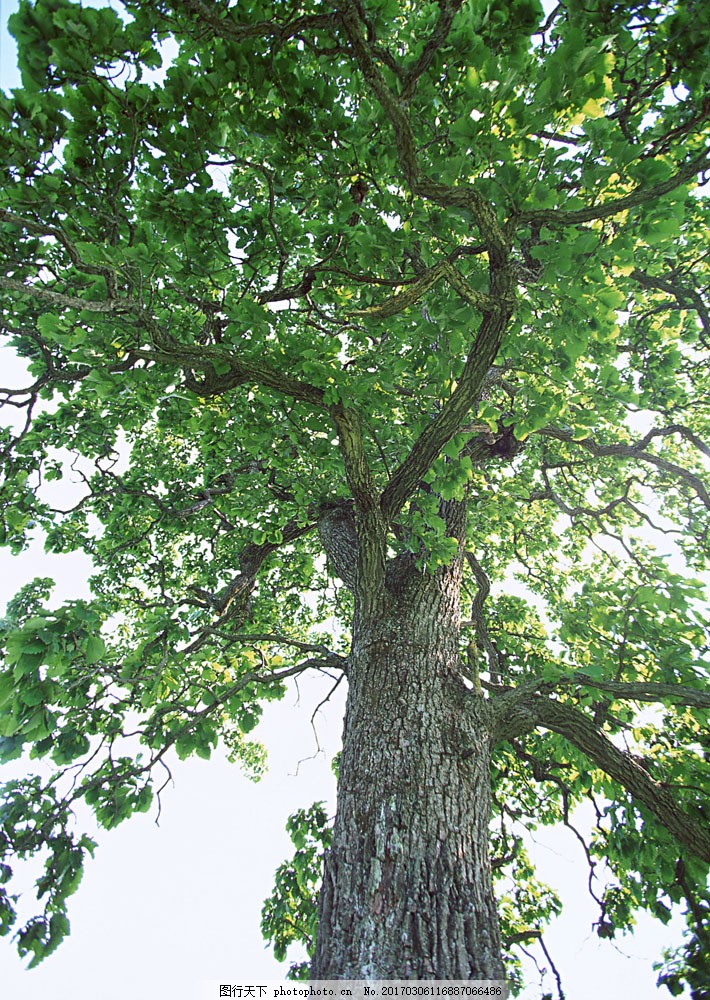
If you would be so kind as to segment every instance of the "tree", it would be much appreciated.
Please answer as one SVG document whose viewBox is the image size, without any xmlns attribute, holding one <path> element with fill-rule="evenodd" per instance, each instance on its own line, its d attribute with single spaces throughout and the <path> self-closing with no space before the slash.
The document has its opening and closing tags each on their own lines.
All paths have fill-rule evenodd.
<svg viewBox="0 0 710 1000">
<path fill-rule="evenodd" d="M 0 693 L 1 757 L 47 757 L 55 771 L 5 785 L 0 842 L 6 860 L 44 852 L 40 914 L 16 932 L 19 950 L 39 962 L 67 933 L 66 902 L 94 845 L 71 819 L 83 800 L 107 829 L 150 804 L 167 750 L 207 757 L 221 740 L 243 766 L 259 771 L 263 758 L 245 737 L 290 677 L 313 670 L 349 685 L 334 829 L 317 807 L 293 818 L 296 867 L 285 866 L 263 922 L 282 954 L 291 938 L 309 942 L 311 978 L 497 978 L 516 973 L 516 948 L 539 939 L 558 900 L 536 880 L 520 834 L 526 827 L 565 822 L 578 802 L 591 801 L 598 820 L 585 850 L 603 938 L 628 929 L 639 906 L 667 921 L 672 903 L 685 903 L 690 938 L 662 975 L 673 992 L 686 979 L 704 994 L 710 847 L 704 791 L 709 698 L 702 666 L 708 646 L 699 574 L 707 567 L 709 493 L 703 482 L 710 321 L 702 290 L 708 272 L 704 204 L 708 26 L 699 3 L 563 2 L 545 11 L 536 0 L 324 3 L 123 0 L 121 14 L 56 0 L 23 1 L 9 25 L 19 44 L 23 88 L 2 99 L 2 329 L 29 367 L 32 385 L 3 390 L 3 404 L 24 413 L 16 431 L 4 431 L 4 542 L 17 552 L 40 530 L 51 553 L 82 549 L 93 558 L 92 599 L 48 608 L 49 579 L 25 587 L 7 609 Z M 72 509 L 57 509 L 50 485 L 71 472 L 84 484 Z M 2 930 L 15 923 L 14 897 L 2 889 Z M 327 844 L 316 920 L 310 900 Z M 611 875 L 604 889 L 593 878 L 605 861 Z"/>
</svg>

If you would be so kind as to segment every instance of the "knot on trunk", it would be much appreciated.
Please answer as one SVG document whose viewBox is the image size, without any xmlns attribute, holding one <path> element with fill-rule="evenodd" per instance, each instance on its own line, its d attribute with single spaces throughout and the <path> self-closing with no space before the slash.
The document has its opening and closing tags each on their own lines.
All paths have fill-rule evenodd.
<svg viewBox="0 0 710 1000">
<path fill-rule="evenodd" d="M 341 580 L 348 588 L 354 589 L 356 577 L 358 554 L 358 539 L 353 504 L 349 501 L 324 503 L 320 509 L 318 519 L 318 530 L 320 539 L 326 554 L 330 573 Z"/>
</svg>

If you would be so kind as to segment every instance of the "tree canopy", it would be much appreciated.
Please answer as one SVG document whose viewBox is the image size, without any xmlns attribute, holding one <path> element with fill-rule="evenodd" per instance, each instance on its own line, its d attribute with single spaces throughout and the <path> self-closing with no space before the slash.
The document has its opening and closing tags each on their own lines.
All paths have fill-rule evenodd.
<svg viewBox="0 0 710 1000">
<path fill-rule="evenodd" d="M 11 602 L 3 626 L 4 665 L 0 674 L 0 759 L 47 758 L 55 770 L 5 784 L 0 809 L 0 931 L 16 931 L 10 861 L 40 853 L 39 914 L 15 932 L 20 952 L 39 962 L 68 932 L 66 905 L 94 844 L 72 819 L 76 804 L 86 802 L 106 829 L 151 806 L 167 753 L 208 757 L 220 743 L 253 775 L 264 769 L 263 751 L 248 738 L 267 700 L 282 696 L 288 679 L 307 670 L 347 675 L 355 570 L 338 532 L 355 510 L 360 537 L 386 539 L 360 552 L 364 574 L 407 552 L 421 574 L 435 575 L 464 549 L 461 671 L 474 696 L 489 701 L 500 722 L 494 757 L 492 848 L 504 945 L 515 975 L 517 948 L 537 939 L 558 906 L 554 892 L 536 881 L 520 833 L 539 824 L 568 823 L 577 803 L 592 802 L 598 819 L 585 850 L 603 938 L 629 929 L 639 907 L 666 921 L 679 902 L 688 916 L 689 942 L 661 974 L 673 992 L 687 979 L 702 997 L 707 948 L 707 634 L 702 581 L 709 559 L 707 462 L 710 330 L 706 201 L 708 20 L 699 3 L 497 0 L 312 2 L 132 0 L 94 10 L 62 0 L 23 0 L 9 27 L 18 42 L 23 87 L 1 97 L 0 284 L 3 334 L 28 365 L 30 385 L 1 389 L 2 406 L 21 419 L 3 431 L 2 542 L 17 554 L 40 533 L 50 553 L 85 551 L 93 559 L 92 599 L 49 606 L 51 579 L 38 579 Z M 317 809 L 293 820 L 300 859 L 265 911 L 264 924 L 283 957 L 292 938 L 311 942 L 324 817 Z M 70 510 L 58 508 L 54 483 L 79 479 L 82 495 Z M 442 511 L 447 502 L 466 506 L 465 536 L 453 533 Z M 608 864 L 607 884 L 591 877 Z"/>
</svg>

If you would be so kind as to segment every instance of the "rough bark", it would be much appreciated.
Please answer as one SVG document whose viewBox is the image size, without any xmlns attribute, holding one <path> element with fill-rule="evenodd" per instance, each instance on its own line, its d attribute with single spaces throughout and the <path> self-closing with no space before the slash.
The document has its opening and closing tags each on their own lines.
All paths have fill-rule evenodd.
<svg viewBox="0 0 710 1000">
<path fill-rule="evenodd" d="M 488 853 L 490 802 L 490 740 L 484 700 L 472 696 L 461 680 L 458 655 L 460 560 L 433 576 L 418 573 L 407 556 L 389 562 L 386 588 L 378 610 L 357 610 L 348 676 L 349 686 L 333 845 L 325 861 L 317 945 L 311 973 L 313 979 L 480 979 L 504 977 Z"/>
</svg>

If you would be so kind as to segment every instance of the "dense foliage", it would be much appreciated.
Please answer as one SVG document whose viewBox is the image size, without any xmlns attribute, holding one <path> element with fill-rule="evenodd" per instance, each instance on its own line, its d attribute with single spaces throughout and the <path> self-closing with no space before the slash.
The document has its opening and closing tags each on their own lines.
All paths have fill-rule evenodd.
<svg viewBox="0 0 710 1000">
<path fill-rule="evenodd" d="M 461 540 L 447 535 L 441 501 L 468 504 L 461 665 L 475 696 L 535 705 L 537 727 L 496 747 L 492 841 L 504 939 L 514 975 L 519 947 L 534 943 L 560 904 L 537 880 L 521 843 L 522 829 L 567 822 L 579 802 L 593 802 L 598 821 L 586 850 L 599 902 L 598 934 L 608 938 L 630 927 L 640 906 L 667 922 L 673 904 L 683 903 L 691 936 L 663 975 L 673 991 L 687 978 L 702 997 L 707 973 L 707 673 L 708 635 L 700 577 L 708 569 L 708 493 L 703 478 L 710 388 L 707 215 L 699 187 L 706 173 L 708 14 L 700 3 L 566 1 L 543 9 L 537 0 L 321 3 L 130 0 L 97 10 L 61 0 L 22 1 L 9 26 L 19 45 L 23 87 L 0 99 L 2 333 L 28 365 L 30 385 L 2 389 L 2 405 L 18 418 L 3 431 L 2 542 L 18 554 L 40 532 L 50 553 L 84 550 L 93 559 L 92 599 L 52 606 L 49 580 L 40 579 L 16 596 L 2 625 L 0 759 L 47 758 L 55 770 L 5 785 L 0 816 L 0 929 L 15 930 L 10 861 L 38 853 L 47 863 L 37 886 L 41 912 L 16 932 L 20 953 L 43 959 L 69 930 L 65 907 L 94 844 L 77 828 L 72 811 L 83 800 L 106 829 L 150 806 L 168 750 L 208 757 L 221 741 L 252 774 L 264 768 L 260 748 L 248 740 L 265 700 L 282 696 L 288 678 L 309 669 L 334 677 L 347 668 L 352 600 L 328 537 L 323 513 L 380 503 L 391 555 L 410 551 L 424 575 L 454 559 Z M 290 940 L 311 940 L 316 843 L 328 834 L 318 810 L 293 821 L 302 869 L 284 868 L 263 922 L 282 957 Z M 67 510 L 56 487 L 65 479 L 81 485 Z"/>
</svg>

